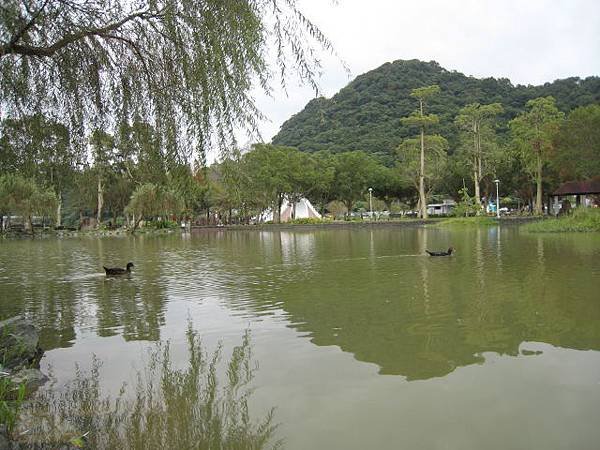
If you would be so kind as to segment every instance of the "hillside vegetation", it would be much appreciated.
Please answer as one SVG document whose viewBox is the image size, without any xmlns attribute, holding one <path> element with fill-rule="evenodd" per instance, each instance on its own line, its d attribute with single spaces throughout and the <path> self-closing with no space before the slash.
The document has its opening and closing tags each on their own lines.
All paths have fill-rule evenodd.
<svg viewBox="0 0 600 450">
<path fill-rule="evenodd" d="M 514 85 L 506 78 L 491 78 L 479 79 L 445 69 L 435 62 L 424 62 L 417 60 L 399 60 L 392 63 L 387 63 L 356 78 L 330 99 L 317 98 L 309 102 L 304 109 L 285 122 L 280 131 L 273 139 L 273 144 L 292 146 L 304 151 L 314 152 L 321 150 L 336 152 L 359 150 L 384 156 L 391 154 L 402 140 L 412 135 L 410 128 L 400 122 L 401 118 L 409 115 L 415 108 L 414 99 L 410 97 L 411 90 L 422 86 L 439 85 L 441 93 L 428 102 L 428 111 L 439 116 L 440 122 L 436 132 L 448 139 L 451 154 L 458 144 L 458 131 L 453 121 L 463 106 L 473 103 L 501 103 L 504 109 L 498 119 L 498 133 L 500 140 L 508 134 L 508 121 L 524 111 L 527 101 L 539 97 L 551 96 L 555 98 L 557 107 L 566 113 L 579 106 L 600 102 L 600 77 L 590 77 L 583 79 L 576 77 L 559 80 L 539 86 Z"/>
</svg>

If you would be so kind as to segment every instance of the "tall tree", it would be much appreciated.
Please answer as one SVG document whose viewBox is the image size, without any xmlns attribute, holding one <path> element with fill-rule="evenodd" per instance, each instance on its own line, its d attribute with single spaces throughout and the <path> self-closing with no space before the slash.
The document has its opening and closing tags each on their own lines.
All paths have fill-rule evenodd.
<svg viewBox="0 0 600 450">
<path fill-rule="evenodd" d="M 327 203 L 333 199 L 334 186 L 333 185 L 335 173 L 335 157 L 330 152 L 322 151 L 311 155 L 316 167 L 316 177 L 312 186 L 309 192 L 307 192 L 307 196 L 319 210 L 321 214 L 323 214 Z"/>
<path fill-rule="evenodd" d="M 310 197 L 313 191 L 322 191 L 324 186 L 321 185 L 331 173 L 325 170 L 322 174 L 317 160 L 311 155 L 294 149 L 293 151 L 288 151 L 287 162 L 287 173 L 291 190 L 287 194 L 287 198 L 292 204 L 292 218 L 296 219 L 296 207 L 299 201 L 304 198 Z"/>
<path fill-rule="evenodd" d="M 441 91 L 438 85 L 429 86 L 413 89 L 410 95 L 419 101 L 419 108 L 409 116 L 402 119 L 403 123 L 410 126 L 417 126 L 420 130 L 420 151 L 419 182 L 418 190 L 419 194 L 420 214 L 421 218 L 427 219 L 427 201 L 425 193 L 425 155 L 426 149 L 425 130 L 432 125 L 436 124 L 440 121 L 437 116 L 433 114 L 425 115 L 425 110 L 426 100 Z"/>
<path fill-rule="evenodd" d="M 502 105 L 498 103 L 483 105 L 476 103 L 472 103 L 461 109 L 459 114 L 454 121 L 462 132 L 464 140 L 464 146 L 468 149 L 466 152 L 468 156 L 467 160 L 470 166 L 474 184 L 475 201 L 479 214 L 481 202 L 480 183 L 489 168 L 488 162 L 495 147 L 495 140 L 494 121 L 495 117 L 503 111 Z"/>
<path fill-rule="evenodd" d="M 81 153 L 74 150 L 70 144 L 70 135 L 66 126 L 39 113 L 31 116 L 25 116 L 18 119 L 7 119 L 2 122 L 0 134 L 0 173 L 18 173 L 25 177 L 35 178 L 36 183 L 52 188 L 56 195 L 57 200 L 56 204 L 55 225 L 60 227 L 62 219 L 63 194 L 70 184 L 72 179 L 72 175 L 83 158 Z"/>
<path fill-rule="evenodd" d="M 245 170 L 241 153 L 238 149 L 234 149 L 221 163 L 212 167 L 211 172 L 212 176 L 208 178 L 214 188 L 216 200 L 223 211 L 227 214 L 229 224 L 233 219 L 233 210 L 236 209 L 239 220 L 249 219 L 249 212 L 254 202 L 251 190 L 246 188 L 249 184 L 248 175 Z"/>
<path fill-rule="evenodd" d="M 544 166 L 548 163 L 554 146 L 553 142 L 565 114 L 557 109 L 554 98 L 550 96 L 537 98 L 527 102 L 527 111 L 518 116 L 510 122 L 513 144 L 520 156 L 526 171 L 530 174 L 536 185 L 535 213 L 539 215 L 543 214 L 543 196 L 542 187 Z"/>
<path fill-rule="evenodd" d="M 418 209 L 421 211 L 421 217 L 427 218 L 427 199 L 440 181 L 442 180 L 447 166 L 447 154 L 448 144 L 445 138 L 437 135 L 425 136 L 425 143 L 424 144 L 427 149 L 427 153 L 423 155 L 423 142 L 418 138 L 405 139 L 398 148 L 398 157 L 396 169 L 400 174 L 401 181 L 406 184 L 411 183 L 418 192 L 423 187 L 425 190 L 422 196 L 419 195 Z M 425 214 L 423 214 L 423 204 L 425 207 Z M 425 157 L 425 165 L 421 158 Z"/>
<path fill-rule="evenodd" d="M 293 191 L 293 187 L 290 175 L 290 170 L 289 163 L 294 153 L 299 151 L 290 147 L 275 146 L 268 144 L 258 144 L 253 146 L 252 150 L 244 155 L 244 167 L 249 183 L 249 188 L 256 196 L 257 200 L 262 199 L 263 204 L 262 209 L 271 208 L 273 212 L 273 218 L 278 224 L 281 220 L 280 216 L 281 208 L 286 195 Z"/>
<path fill-rule="evenodd" d="M 171 191 L 151 183 L 146 183 L 137 187 L 132 195 L 129 203 L 126 208 L 127 213 L 133 214 L 133 223 L 132 234 L 137 229 L 141 221 L 145 218 L 153 218 L 159 216 L 165 216 L 179 213 L 183 207 L 182 199 L 175 193 Z"/>
<path fill-rule="evenodd" d="M 92 150 L 92 154 L 94 161 L 94 169 L 96 174 L 97 188 L 97 205 L 96 212 L 97 222 L 96 226 L 99 227 L 101 223 L 104 203 L 104 195 L 108 179 L 115 172 L 114 168 L 117 156 L 114 138 L 112 135 L 100 130 L 94 130 L 90 138 L 90 142 Z"/>
<path fill-rule="evenodd" d="M 348 216 L 350 216 L 354 204 L 358 199 L 362 197 L 367 190 L 374 182 L 377 175 L 377 162 L 369 155 L 361 151 L 354 151 L 342 153 L 335 155 L 336 160 L 334 178 L 333 184 L 335 197 L 343 202 L 347 209 Z"/>
<path fill-rule="evenodd" d="M 165 151 L 164 142 L 151 124 L 135 119 L 131 124 L 127 123 L 120 124 L 119 132 L 114 139 L 117 152 L 124 165 L 124 169 L 131 180 L 139 184 L 147 183 L 164 184 L 167 180 L 167 169 L 179 167 L 179 162 Z"/>
<path fill-rule="evenodd" d="M 152 124 L 164 139 L 166 149 L 179 157 L 187 157 L 197 148 L 201 153 L 215 141 L 223 146 L 233 139 L 232 129 L 240 126 L 254 132 L 259 114 L 251 94 L 255 83 L 268 92 L 275 74 L 283 75 L 291 70 L 305 82 L 316 88 L 316 75 L 320 66 L 318 48 L 332 49 L 330 43 L 319 30 L 298 8 L 295 0 L 245 0 L 233 1 L 211 0 L 68 1 L 60 0 L 3 0 L 0 14 L 0 85 L 2 89 L 3 110 L 10 115 L 28 114 L 35 111 L 50 112 L 72 122 L 71 130 L 78 130 L 83 145 L 83 130 L 101 127 L 107 123 L 120 123 L 136 116 Z M 276 61 L 273 68 L 268 62 L 269 49 L 275 49 Z"/>
<path fill-rule="evenodd" d="M 281 221 L 280 212 L 284 200 L 290 201 L 293 206 L 293 216 L 295 216 L 295 208 L 298 201 L 307 196 L 314 190 L 319 189 L 319 171 L 316 160 L 310 155 L 299 151 L 295 148 L 262 144 L 256 144 L 252 151 L 245 155 L 245 169 L 251 188 L 255 192 L 263 192 L 274 213 L 274 218 L 277 222 Z"/>
<path fill-rule="evenodd" d="M 557 154 L 554 163 L 564 181 L 578 179 L 580 180 L 600 176 L 600 105 L 595 104 L 574 109 L 561 126 L 556 140 L 557 146 Z"/>
<path fill-rule="evenodd" d="M 56 206 L 56 196 L 52 190 L 42 188 L 36 184 L 34 180 L 26 178 L 20 175 L 8 174 L 0 176 L 0 211 L 7 212 L 10 218 L 11 213 L 20 215 L 24 218 L 25 228 L 33 233 L 32 215 L 37 214 L 45 216 L 51 214 Z"/>
<path fill-rule="evenodd" d="M 412 183 L 408 183 L 406 179 L 399 174 L 398 165 L 395 167 L 387 167 L 380 164 L 377 168 L 375 175 L 375 179 L 373 183 L 374 195 L 383 201 L 388 211 L 391 211 L 393 200 L 399 200 L 409 195 L 409 191 L 412 191 Z"/>
</svg>

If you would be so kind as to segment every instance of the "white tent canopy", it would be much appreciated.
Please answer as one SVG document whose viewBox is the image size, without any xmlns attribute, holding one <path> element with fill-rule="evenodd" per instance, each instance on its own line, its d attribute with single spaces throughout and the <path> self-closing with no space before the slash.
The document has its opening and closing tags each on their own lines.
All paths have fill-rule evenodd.
<svg viewBox="0 0 600 450">
<path fill-rule="evenodd" d="M 302 198 L 294 204 L 285 197 L 281 207 L 281 222 L 287 222 L 291 220 L 298 219 L 313 218 L 320 219 L 321 215 L 317 211 L 308 199 Z M 274 221 L 273 211 L 269 209 L 264 211 L 260 216 L 261 221 Z"/>
</svg>

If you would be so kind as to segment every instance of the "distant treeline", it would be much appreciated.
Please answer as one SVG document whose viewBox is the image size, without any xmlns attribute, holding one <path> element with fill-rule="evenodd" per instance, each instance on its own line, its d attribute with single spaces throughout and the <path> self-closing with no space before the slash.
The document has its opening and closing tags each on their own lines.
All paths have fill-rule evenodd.
<svg viewBox="0 0 600 450">
<path fill-rule="evenodd" d="M 493 101 L 466 103 L 476 97 L 472 93 L 462 98 L 447 84 L 419 85 L 405 95 L 394 119 L 371 123 L 370 128 L 387 127 L 390 131 L 390 147 L 374 153 L 369 146 L 359 150 L 356 142 L 344 148 L 342 143 L 349 139 L 332 134 L 330 144 L 307 150 L 301 142 L 297 147 L 272 144 L 255 144 L 248 152 L 232 149 L 217 163 L 207 166 L 198 161 L 184 162 L 147 122 L 133 121 L 113 132 L 94 130 L 82 146 L 80 139 L 72 139 L 68 126 L 38 114 L 2 121 L 0 140 L 0 216 L 20 215 L 29 226 L 34 216 L 48 216 L 55 225 L 78 226 L 93 217 L 96 223 L 127 224 L 134 230 L 143 219 L 186 217 L 201 222 L 249 223 L 267 208 L 279 212 L 283 203 L 308 198 L 318 210 L 339 216 L 367 206 L 371 187 L 373 210 L 397 211 L 422 208 L 428 201 L 450 197 L 459 201 L 458 214 L 478 214 L 485 200 L 495 197 L 494 179 L 499 179 L 503 204 L 527 206 L 541 214 L 544 194 L 565 180 L 593 178 L 600 175 L 600 104 L 594 103 L 564 112 L 554 97 L 523 98 L 524 103 Z M 434 64 L 405 62 L 402 67 L 426 67 L 449 79 L 456 77 L 485 85 L 487 80 L 476 80 L 445 71 Z M 578 95 L 597 79 L 574 84 L 573 99 L 596 101 L 592 94 Z M 530 92 L 525 88 L 513 88 L 508 82 L 492 80 L 494 86 L 510 86 L 509 92 Z M 451 99 L 455 109 L 439 110 Z M 277 140 L 291 127 L 285 125 Z M 382 67 L 392 68 L 399 63 Z"/>
</svg>

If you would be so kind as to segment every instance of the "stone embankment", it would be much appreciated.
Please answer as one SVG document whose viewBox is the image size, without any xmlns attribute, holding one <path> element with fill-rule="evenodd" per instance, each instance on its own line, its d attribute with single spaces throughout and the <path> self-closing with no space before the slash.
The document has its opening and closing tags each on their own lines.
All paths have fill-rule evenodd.
<svg viewBox="0 0 600 450">
<path fill-rule="evenodd" d="M 36 328 L 30 321 L 20 316 L 17 316 L 0 322 L 0 376 L 7 377 L 16 384 L 19 385 L 24 383 L 28 392 L 32 392 L 38 387 L 47 381 L 47 377 L 39 370 L 39 361 L 43 353 L 39 345 L 39 336 Z"/>
<path fill-rule="evenodd" d="M 25 395 L 29 395 L 46 382 L 48 378 L 39 370 L 39 362 L 43 352 L 39 345 L 39 334 L 33 323 L 21 316 L 17 316 L 0 322 L 0 377 L 4 387 L 2 402 L 13 402 L 17 396 L 17 390 L 23 385 L 25 389 Z M 13 450 L 29 448 L 37 448 L 41 449 L 50 448 L 42 444 L 36 447 L 13 441 L 9 437 L 5 424 L 0 424 L 0 450 Z M 67 446 L 63 448 L 71 448 Z"/>
</svg>

